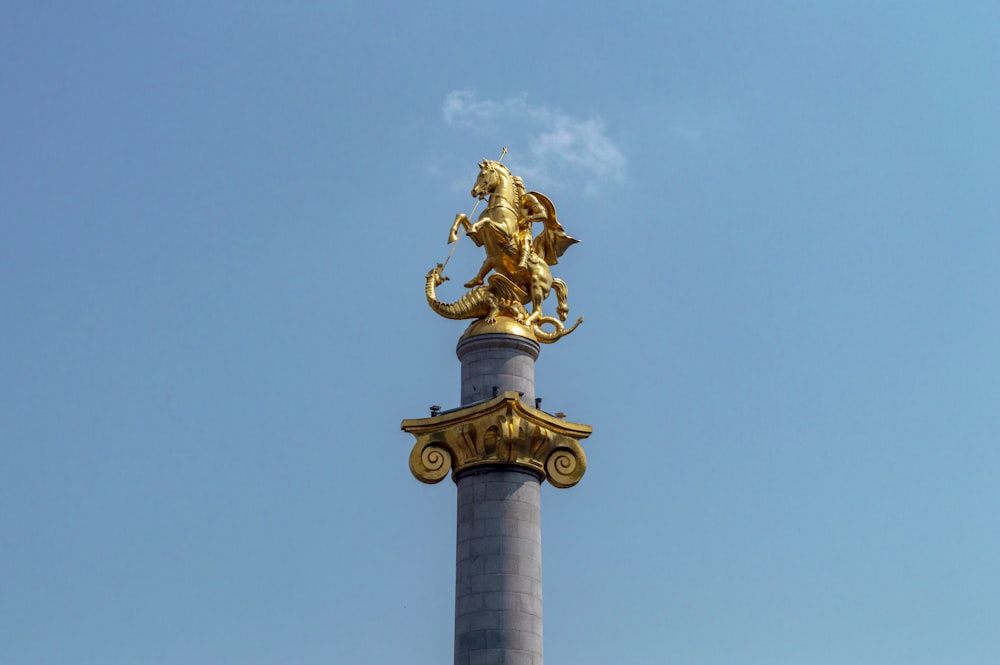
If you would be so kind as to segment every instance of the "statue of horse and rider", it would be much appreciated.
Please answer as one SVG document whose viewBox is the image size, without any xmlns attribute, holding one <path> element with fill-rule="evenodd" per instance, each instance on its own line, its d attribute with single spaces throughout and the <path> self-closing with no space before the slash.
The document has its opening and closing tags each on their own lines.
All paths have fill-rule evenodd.
<svg viewBox="0 0 1000 665">
<path fill-rule="evenodd" d="M 555 207 L 545 195 L 538 192 L 525 192 L 523 182 L 499 161 L 484 160 L 479 166 L 479 174 L 471 191 L 472 197 L 489 200 L 487 206 L 475 223 L 471 223 L 466 215 L 461 213 L 456 216 L 448 238 L 449 244 L 458 240 L 458 230 L 461 225 L 476 245 L 485 248 L 486 258 L 476 276 L 464 285 L 468 288 L 480 286 L 491 270 L 521 290 L 523 303 L 532 302 L 532 311 L 525 324 L 529 326 L 551 323 L 564 335 L 573 329 L 562 332 L 562 325 L 552 317 L 542 316 L 542 303 L 554 288 L 558 300 L 557 313 L 561 322 L 568 316 L 567 289 L 563 281 L 553 277 L 549 266 L 554 265 L 567 248 L 578 241 L 566 234 L 556 217 Z M 533 238 L 532 227 L 533 223 L 543 223 L 543 230 Z"/>
</svg>

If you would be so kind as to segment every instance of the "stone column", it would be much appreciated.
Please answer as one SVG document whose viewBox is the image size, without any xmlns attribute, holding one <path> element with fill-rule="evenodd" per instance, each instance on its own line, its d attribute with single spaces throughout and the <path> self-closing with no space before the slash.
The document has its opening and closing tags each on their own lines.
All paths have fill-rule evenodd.
<svg viewBox="0 0 1000 665">
<path fill-rule="evenodd" d="M 540 474 L 524 469 L 490 465 L 471 468 L 454 476 L 458 491 L 455 638 L 454 665 L 543 665 L 542 615 Z M 526 404 L 534 404 L 534 363 L 539 353 L 539 343 L 524 337 L 504 334 L 484 334 L 460 340 L 456 350 L 461 363 L 461 402 L 463 406 L 494 397 L 503 392 L 515 391 Z"/>
<path fill-rule="evenodd" d="M 541 547 L 540 479 L 537 474 L 514 467 L 489 466 L 474 468 L 457 475 L 458 497 L 455 631 L 454 665 L 543 665 Z"/>
<path fill-rule="evenodd" d="M 474 336 L 460 340 L 456 352 L 461 363 L 461 402 L 462 406 L 494 397 L 506 391 L 517 391 L 526 404 L 533 405 L 534 397 L 534 362 L 538 358 L 540 347 L 536 341 L 515 335 L 492 333 Z"/>
<path fill-rule="evenodd" d="M 462 407 L 424 419 L 404 420 L 401 427 L 418 439 L 410 455 L 410 470 L 421 482 L 437 483 L 451 471 L 458 491 L 455 638 L 455 665 L 543 665 L 542 619 L 540 483 L 545 479 L 558 488 L 576 485 L 586 470 L 586 457 L 578 441 L 590 435 L 590 426 L 568 422 L 534 408 L 534 363 L 540 348 L 535 340 L 512 334 L 490 333 L 467 337 L 459 342 L 457 352 L 462 365 Z"/>
</svg>

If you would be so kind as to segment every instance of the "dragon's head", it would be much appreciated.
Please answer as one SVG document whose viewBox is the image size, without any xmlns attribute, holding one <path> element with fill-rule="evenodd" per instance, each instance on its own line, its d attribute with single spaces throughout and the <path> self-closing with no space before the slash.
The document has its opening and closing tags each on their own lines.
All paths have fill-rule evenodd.
<svg viewBox="0 0 1000 665">
<path fill-rule="evenodd" d="M 441 274 L 443 270 L 443 265 L 439 262 L 435 267 L 431 269 L 425 277 L 429 280 L 433 280 L 434 286 L 440 286 L 444 281 L 448 281 L 450 278 Z"/>
</svg>

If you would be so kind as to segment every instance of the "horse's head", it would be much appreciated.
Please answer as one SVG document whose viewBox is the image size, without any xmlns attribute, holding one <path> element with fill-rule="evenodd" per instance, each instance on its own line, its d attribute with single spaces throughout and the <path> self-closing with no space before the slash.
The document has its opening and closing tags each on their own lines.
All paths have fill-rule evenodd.
<svg viewBox="0 0 1000 665">
<path fill-rule="evenodd" d="M 509 181 L 511 177 L 509 171 L 506 166 L 499 162 L 484 159 L 479 165 L 480 169 L 477 179 L 471 191 L 471 195 L 475 198 L 483 198 L 494 192 L 501 183 L 505 180 Z"/>
</svg>

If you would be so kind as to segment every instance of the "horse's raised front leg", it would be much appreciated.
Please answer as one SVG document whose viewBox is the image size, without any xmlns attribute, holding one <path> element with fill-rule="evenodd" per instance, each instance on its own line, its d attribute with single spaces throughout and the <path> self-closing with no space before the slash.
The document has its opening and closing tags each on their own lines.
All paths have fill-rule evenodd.
<svg viewBox="0 0 1000 665">
<path fill-rule="evenodd" d="M 461 224 L 468 234 L 472 227 L 467 216 L 463 213 L 458 213 L 450 230 L 448 241 L 449 244 L 455 242 L 458 238 L 458 229 Z"/>
</svg>

